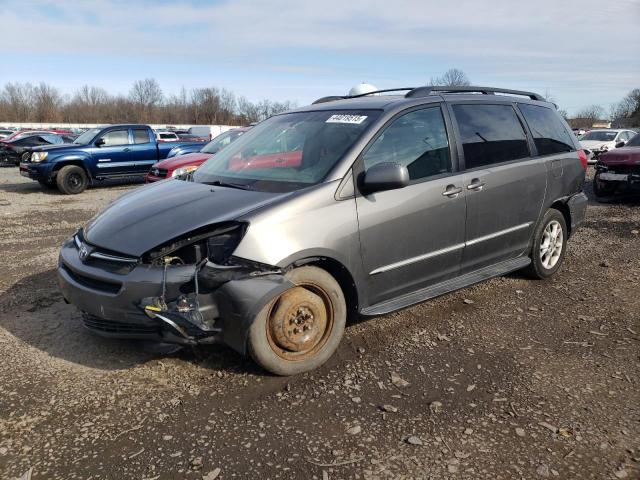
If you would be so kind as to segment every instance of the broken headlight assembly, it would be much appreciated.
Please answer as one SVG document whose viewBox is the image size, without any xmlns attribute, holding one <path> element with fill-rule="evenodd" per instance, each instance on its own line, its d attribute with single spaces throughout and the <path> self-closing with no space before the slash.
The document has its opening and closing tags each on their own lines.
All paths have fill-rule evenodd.
<svg viewBox="0 0 640 480">
<path fill-rule="evenodd" d="M 240 242 L 246 231 L 247 225 L 239 222 L 230 222 L 198 230 L 173 240 L 156 248 L 143 256 L 143 263 L 155 265 L 178 265 L 199 264 L 206 260 L 219 265 L 224 265 Z"/>
</svg>

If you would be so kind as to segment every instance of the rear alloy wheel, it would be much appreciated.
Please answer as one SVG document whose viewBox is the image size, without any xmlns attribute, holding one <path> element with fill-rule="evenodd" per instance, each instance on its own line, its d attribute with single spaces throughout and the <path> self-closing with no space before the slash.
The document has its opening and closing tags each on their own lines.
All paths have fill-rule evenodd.
<svg viewBox="0 0 640 480">
<path fill-rule="evenodd" d="M 56 183 L 59 190 L 65 194 L 78 194 L 84 191 L 88 185 L 88 178 L 83 168 L 76 165 L 67 165 L 60 169 L 56 176 Z"/>
<path fill-rule="evenodd" d="M 534 278 L 539 279 L 545 279 L 553 275 L 560 267 L 564 259 L 568 234 L 565 220 L 563 214 L 557 210 L 553 209 L 549 209 L 545 214 L 542 220 L 535 229 L 531 257 L 532 262 L 527 269 L 527 273 Z"/>
<path fill-rule="evenodd" d="M 346 302 L 342 291 L 336 280 L 327 271 L 311 266 L 305 266 L 292 270 L 285 275 L 295 286 L 280 295 L 263 308 L 254 321 L 249 332 L 249 351 L 254 360 L 265 369 L 277 375 L 292 375 L 312 370 L 326 362 L 335 351 L 343 335 L 346 321 Z"/>
</svg>

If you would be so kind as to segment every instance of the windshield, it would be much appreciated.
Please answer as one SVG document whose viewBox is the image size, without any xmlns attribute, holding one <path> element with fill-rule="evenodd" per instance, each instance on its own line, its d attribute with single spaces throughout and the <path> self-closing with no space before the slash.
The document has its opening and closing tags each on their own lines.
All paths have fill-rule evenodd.
<svg viewBox="0 0 640 480">
<path fill-rule="evenodd" d="M 640 146 L 640 134 L 636 134 L 627 142 L 626 146 Z"/>
<path fill-rule="evenodd" d="M 614 132 L 608 131 L 592 131 L 585 134 L 581 139 L 587 141 L 591 140 L 592 141 L 613 141 L 615 138 L 618 132 L 612 131 Z"/>
<path fill-rule="evenodd" d="M 214 154 L 221 150 L 242 135 L 244 131 L 235 130 L 231 130 L 226 132 L 219 135 L 210 142 L 205 145 L 199 152 L 205 153 L 209 153 Z"/>
<path fill-rule="evenodd" d="M 381 112 L 376 110 L 360 110 L 356 111 L 325 111 L 293 113 L 275 116 L 259 124 L 244 134 L 239 139 L 204 163 L 194 174 L 194 181 L 205 183 L 227 183 L 237 187 L 263 191 L 291 191 L 321 182 L 325 177 Z"/>
<path fill-rule="evenodd" d="M 94 128 L 88 130 L 81 135 L 73 142 L 75 144 L 86 145 L 102 130 L 98 128 Z"/>
</svg>

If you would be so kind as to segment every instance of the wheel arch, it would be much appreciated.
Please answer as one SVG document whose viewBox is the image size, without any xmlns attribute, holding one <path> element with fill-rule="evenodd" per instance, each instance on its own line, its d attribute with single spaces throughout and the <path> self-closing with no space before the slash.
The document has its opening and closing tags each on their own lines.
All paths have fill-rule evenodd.
<svg viewBox="0 0 640 480">
<path fill-rule="evenodd" d="M 353 275 L 345 265 L 339 261 L 331 257 L 323 256 L 311 256 L 296 260 L 289 264 L 288 268 L 294 268 L 304 266 L 314 266 L 322 269 L 329 273 L 338 283 L 344 295 L 347 306 L 347 321 L 354 321 L 358 316 L 360 296 Z"/>
<path fill-rule="evenodd" d="M 572 226 L 571 211 L 567 203 L 568 199 L 564 198 L 565 199 L 559 199 L 553 202 L 548 208 L 558 210 L 562 214 L 566 224 L 568 236 L 571 236 L 572 232 Z"/>
<path fill-rule="evenodd" d="M 85 172 L 91 185 L 93 178 L 90 171 L 87 167 L 83 159 L 81 158 L 68 158 L 70 159 L 65 159 L 57 161 L 54 165 L 51 171 L 51 175 L 52 177 L 56 175 L 58 171 L 64 167 L 69 165 L 73 165 L 81 167 Z"/>
</svg>

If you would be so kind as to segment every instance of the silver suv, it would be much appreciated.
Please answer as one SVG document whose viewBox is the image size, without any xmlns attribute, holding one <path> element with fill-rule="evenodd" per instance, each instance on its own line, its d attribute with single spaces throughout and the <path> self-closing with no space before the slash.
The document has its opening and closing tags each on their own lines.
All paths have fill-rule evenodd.
<svg viewBox="0 0 640 480">
<path fill-rule="evenodd" d="M 58 275 L 64 298 L 82 309 L 85 326 L 98 334 L 131 338 L 149 338 L 189 345 L 223 342 L 243 354 L 249 353 L 262 367 L 277 374 L 290 375 L 316 368 L 331 356 L 340 342 L 348 318 L 383 315 L 508 272 L 524 269 L 536 279 L 551 277 L 562 264 L 568 238 L 583 221 L 587 200 L 582 191 L 587 160 L 572 132 L 551 104 L 535 93 L 479 87 L 418 87 L 394 96 L 384 91 L 349 97 L 326 97 L 309 106 L 272 117 L 259 124 L 186 177 L 158 182 L 126 194 L 95 217 L 61 247 Z"/>
</svg>

